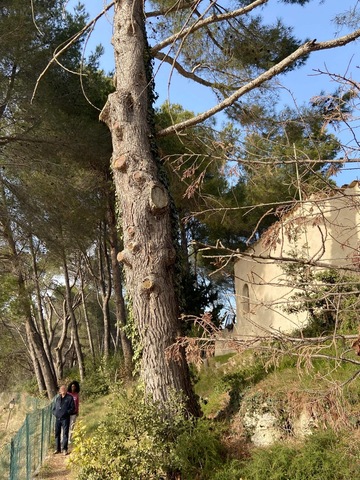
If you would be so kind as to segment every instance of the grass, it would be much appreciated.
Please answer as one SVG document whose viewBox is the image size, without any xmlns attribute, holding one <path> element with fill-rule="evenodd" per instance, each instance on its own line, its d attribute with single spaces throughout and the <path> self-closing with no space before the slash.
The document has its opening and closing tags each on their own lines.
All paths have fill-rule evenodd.
<svg viewBox="0 0 360 480">
<path fill-rule="evenodd" d="M 80 407 L 79 419 L 83 422 L 89 435 L 94 431 L 105 417 L 110 410 L 109 403 L 112 397 L 112 393 L 98 398 L 92 399 L 91 398 L 84 402 L 81 402 Z"/>
</svg>

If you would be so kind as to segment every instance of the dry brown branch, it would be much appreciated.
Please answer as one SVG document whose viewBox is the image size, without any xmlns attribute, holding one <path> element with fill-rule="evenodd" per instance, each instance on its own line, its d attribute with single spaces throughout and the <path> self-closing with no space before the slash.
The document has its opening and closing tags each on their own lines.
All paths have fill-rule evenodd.
<svg viewBox="0 0 360 480">
<path fill-rule="evenodd" d="M 198 367 L 204 362 L 204 359 L 214 355 L 214 350 L 215 346 L 214 342 L 220 330 L 213 323 L 211 314 L 205 313 L 200 317 L 189 315 L 185 315 L 181 317 L 182 321 L 190 322 L 202 333 L 201 337 L 177 337 L 176 342 L 166 349 L 166 358 L 176 361 L 181 361 L 181 350 L 185 348 L 187 361 Z"/>
</svg>

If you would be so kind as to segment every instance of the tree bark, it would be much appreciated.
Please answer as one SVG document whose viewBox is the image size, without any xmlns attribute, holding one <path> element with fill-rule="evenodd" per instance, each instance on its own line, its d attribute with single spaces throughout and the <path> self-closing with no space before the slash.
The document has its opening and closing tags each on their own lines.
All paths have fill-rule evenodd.
<svg viewBox="0 0 360 480">
<path fill-rule="evenodd" d="M 108 234 L 109 238 L 110 251 L 112 274 L 114 289 L 115 304 L 117 327 L 117 332 L 119 332 L 122 351 L 123 355 L 126 374 L 130 377 L 133 369 L 132 360 L 133 352 L 131 342 L 127 337 L 124 331 L 124 327 L 126 326 L 126 312 L 124 298 L 123 296 L 121 272 L 119 264 L 117 260 L 117 256 L 119 249 L 118 235 L 116 226 L 115 205 L 114 195 L 108 196 L 107 211 Z"/>
<path fill-rule="evenodd" d="M 160 179 L 157 164 L 157 153 L 152 141 L 153 133 L 152 86 L 148 47 L 145 34 L 143 2 L 139 0 L 120 0 L 115 3 L 114 30 L 113 42 L 115 53 L 117 91 L 110 95 L 100 117 L 111 130 L 113 146 L 112 166 L 116 190 L 120 205 L 124 244 L 124 249 L 117 257 L 124 263 L 127 288 L 131 296 L 134 318 L 138 328 L 143 350 L 142 361 L 142 373 L 147 393 L 152 395 L 154 400 L 164 404 L 169 400 L 172 388 L 186 395 L 188 410 L 195 415 L 201 414 L 191 386 L 188 367 L 184 351 L 180 350 L 177 359 L 166 357 L 166 349 L 173 344 L 180 332 L 178 314 L 178 305 L 174 284 L 174 265 L 176 257 L 173 243 L 169 196 L 166 188 Z"/>
<path fill-rule="evenodd" d="M 100 227 L 98 253 L 98 267 L 99 271 L 98 275 L 101 298 L 101 305 L 103 317 L 103 355 L 105 359 L 109 357 L 110 351 L 111 325 L 110 322 L 110 310 L 109 305 L 112 289 L 110 269 L 110 264 L 108 256 L 106 241 L 106 225 L 101 221 Z"/>
<path fill-rule="evenodd" d="M 38 322 L 38 327 L 39 331 L 42 341 L 48 360 L 53 375 L 55 378 L 55 370 L 54 363 L 50 347 L 49 338 L 46 331 L 45 322 L 44 318 L 43 311 L 42 299 L 40 290 L 39 281 L 38 269 L 35 250 L 32 235 L 29 239 L 33 268 L 33 273 L 34 283 L 36 291 L 37 306 Z"/>
<path fill-rule="evenodd" d="M 35 373 L 40 368 L 44 383 L 45 383 L 47 394 L 49 399 L 52 399 L 57 394 L 57 389 L 56 382 L 51 369 L 44 349 L 42 343 L 41 338 L 35 327 L 30 311 L 29 307 L 26 316 L 25 325 L 28 342 L 33 344 L 33 350 L 36 354 L 36 358 L 32 358 Z M 20 292 L 22 289 L 21 284 L 23 280 L 19 276 L 19 284 Z M 43 390 L 39 392 L 43 395 Z M 28 300 L 24 300 L 26 304 Z"/>
<path fill-rule="evenodd" d="M 85 292 L 84 285 L 84 281 L 81 261 L 79 261 L 79 268 L 80 284 L 80 288 L 81 300 L 83 309 L 85 325 L 86 327 L 89 345 L 89 347 L 94 365 L 95 363 L 95 353 L 92 335 L 88 314 L 86 302 Z"/>
<path fill-rule="evenodd" d="M 64 348 L 67 337 L 68 326 L 70 321 L 70 317 L 67 312 L 66 301 L 64 299 L 63 306 L 63 313 L 61 318 L 62 324 L 61 334 L 58 340 L 56 347 L 54 348 L 55 356 L 55 363 L 56 375 L 59 382 L 63 377 L 63 373 L 65 362 L 65 357 L 63 353 Z"/>
<path fill-rule="evenodd" d="M 26 344 L 33 365 L 34 371 L 38 386 L 38 389 L 40 393 L 46 392 L 46 387 L 44 379 L 38 360 L 37 360 L 35 351 L 32 342 L 29 337 L 30 336 L 26 335 L 27 341 L 27 346 Z"/>
<path fill-rule="evenodd" d="M 81 345 L 80 343 L 76 318 L 72 302 L 72 297 L 69 276 L 66 259 L 64 255 L 63 264 L 64 273 L 66 296 L 66 305 L 68 314 L 70 318 L 70 322 L 71 330 L 73 337 L 74 345 L 77 357 L 80 379 L 83 381 L 85 377 L 85 368 L 83 355 Z"/>
</svg>

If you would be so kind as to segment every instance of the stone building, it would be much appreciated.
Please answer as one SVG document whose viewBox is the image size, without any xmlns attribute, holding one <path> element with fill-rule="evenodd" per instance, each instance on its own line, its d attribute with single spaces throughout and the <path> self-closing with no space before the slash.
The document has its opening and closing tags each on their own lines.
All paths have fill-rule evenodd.
<svg viewBox="0 0 360 480">
<path fill-rule="evenodd" d="M 273 331 L 289 332 L 307 323 L 307 312 L 288 313 L 288 308 L 297 290 L 293 278 L 288 273 L 288 265 L 295 265 L 294 259 L 301 259 L 305 268 L 318 269 L 328 269 L 338 267 L 345 272 L 352 273 L 359 271 L 360 261 L 359 247 L 360 243 L 360 188 L 358 180 L 348 185 L 334 189 L 328 194 L 315 195 L 304 201 L 300 202 L 282 216 L 280 220 L 269 228 L 267 232 L 242 255 L 235 262 L 236 322 L 233 330 L 229 336 L 243 337 L 257 335 L 264 335 Z"/>
</svg>

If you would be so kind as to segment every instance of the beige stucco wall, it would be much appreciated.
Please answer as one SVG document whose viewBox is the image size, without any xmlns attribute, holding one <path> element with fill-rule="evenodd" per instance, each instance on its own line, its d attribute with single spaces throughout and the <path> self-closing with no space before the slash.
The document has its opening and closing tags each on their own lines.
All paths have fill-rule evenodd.
<svg viewBox="0 0 360 480">
<path fill-rule="evenodd" d="M 264 237 L 247 250 L 247 256 L 239 258 L 235 265 L 235 282 L 237 313 L 237 322 L 233 332 L 235 336 L 245 336 L 276 331 L 289 332 L 307 322 L 306 312 L 299 315 L 286 313 L 283 308 L 289 303 L 289 299 L 296 291 L 281 266 L 294 251 L 311 261 L 319 263 L 321 268 L 325 269 L 337 265 L 353 267 L 359 256 L 360 224 L 360 191 L 358 182 L 353 182 L 350 186 L 334 191 L 330 197 L 324 198 L 314 197 L 299 205 L 283 217 L 278 223 L 271 227 Z"/>
</svg>

